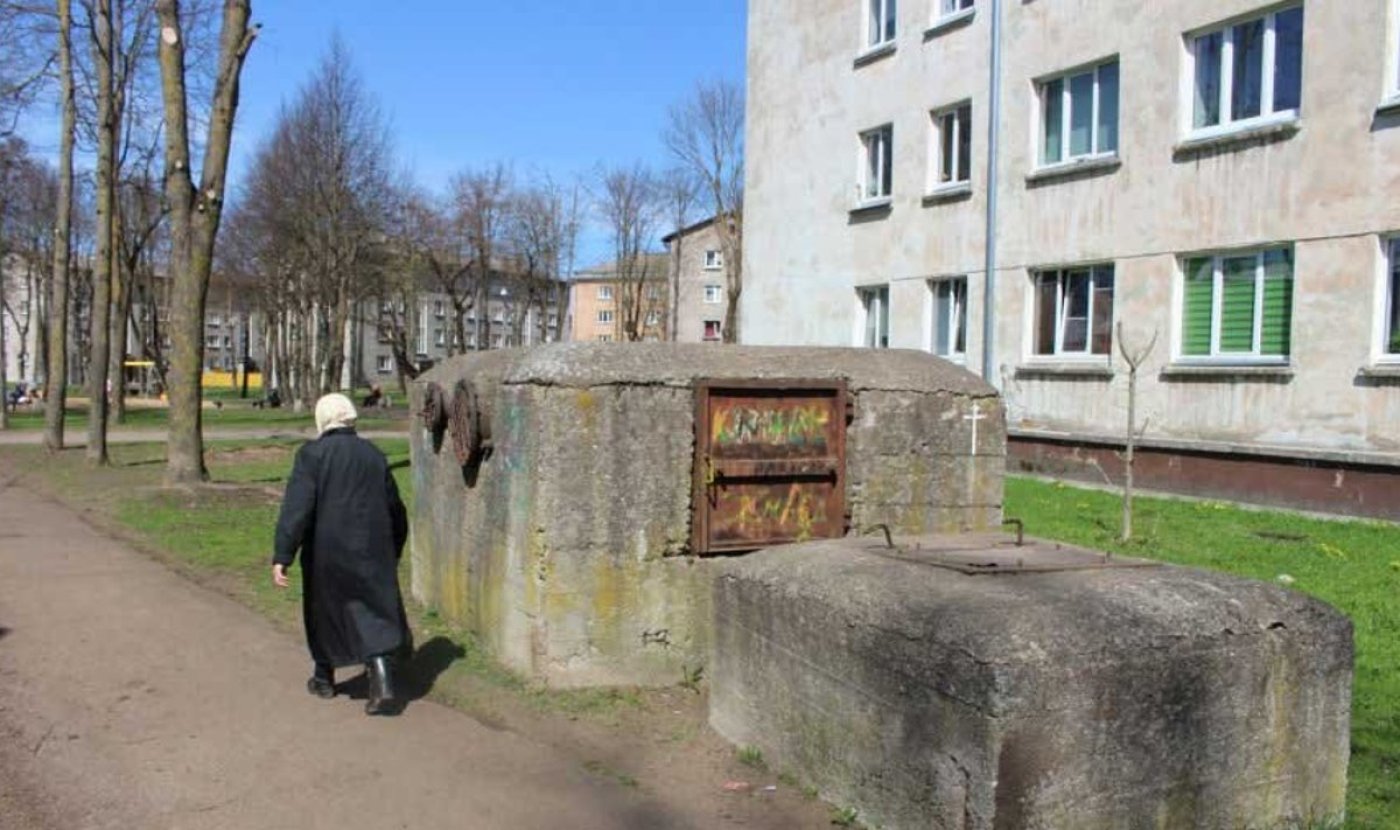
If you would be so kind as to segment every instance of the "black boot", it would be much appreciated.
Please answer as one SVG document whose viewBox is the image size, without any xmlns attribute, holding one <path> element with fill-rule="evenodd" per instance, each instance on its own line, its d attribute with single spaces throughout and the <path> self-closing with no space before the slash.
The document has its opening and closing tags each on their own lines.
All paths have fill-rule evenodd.
<svg viewBox="0 0 1400 830">
<path fill-rule="evenodd" d="M 392 674 L 392 659 L 387 655 L 379 655 L 371 658 L 366 667 L 368 679 L 368 699 L 365 709 L 367 715 L 389 714 L 393 712 L 396 697 Z"/>
<path fill-rule="evenodd" d="M 307 689 L 309 693 L 323 699 L 331 699 L 336 695 L 333 679 L 333 669 L 328 665 L 316 664 L 313 675 L 307 682 Z"/>
</svg>

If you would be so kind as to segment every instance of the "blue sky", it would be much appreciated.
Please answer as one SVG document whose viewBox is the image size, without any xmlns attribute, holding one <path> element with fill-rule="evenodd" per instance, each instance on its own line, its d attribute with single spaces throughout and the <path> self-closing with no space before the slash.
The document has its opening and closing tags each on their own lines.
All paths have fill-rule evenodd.
<svg viewBox="0 0 1400 830">
<path fill-rule="evenodd" d="M 592 170 L 597 163 L 667 162 L 659 137 L 668 105 L 684 96 L 698 79 L 743 79 L 746 2 L 739 0 L 531 0 L 520 2 L 472 0 L 254 0 L 255 19 L 264 24 L 245 71 L 234 162 L 236 175 L 272 125 L 281 102 L 290 99 L 314 68 L 335 31 L 344 39 L 366 84 L 388 115 L 401 160 L 423 185 L 438 189 L 454 171 L 499 160 L 511 163 L 520 174 L 542 169 L 562 178 Z"/>
</svg>

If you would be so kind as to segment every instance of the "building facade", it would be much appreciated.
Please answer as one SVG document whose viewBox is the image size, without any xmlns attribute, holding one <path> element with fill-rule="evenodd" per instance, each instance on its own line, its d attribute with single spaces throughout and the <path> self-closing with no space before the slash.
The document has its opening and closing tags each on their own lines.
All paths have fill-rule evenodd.
<svg viewBox="0 0 1400 830">
<path fill-rule="evenodd" d="M 1029 466 L 1055 457 L 1104 469 L 1126 431 L 1128 369 L 1120 351 L 1148 352 L 1138 371 L 1137 411 L 1148 453 L 1159 452 L 1165 477 L 1204 460 L 1263 464 L 1247 474 L 1268 479 L 1270 464 L 1329 468 L 1318 484 L 1394 470 L 1400 462 L 1400 82 L 1400 1 L 1262 3 L 1257 0 L 1002 2 L 997 115 L 992 118 L 992 21 L 986 0 L 769 0 L 749 5 L 744 343 L 869 345 L 931 350 L 986 374 L 1006 395 L 1014 452 Z M 988 211 L 989 180 L 997 198 Z"/>
<path fill-rule="evenodd" d="M 669 340 L 670 312 L 668 278 L 671 263 L 667 254 L 645 254 L 636 269 L 637 274 L 631 278 L 620 278 L 614 264 L 608 263 L 579 271 L 570 281 L 569 294 L 568 337 L 573 342 L 625 342 L 629 340 L 628 327 L 634 324 L 637 331 L 636 340 L 652 342 Z"/>
<path fill-rule="evenodd" d="M 672 289 L 676 296 L 672 321 L 678 342 L 722 342 L 726 306 L 726 275 L 723 256 L 714 219 L 710 218 L 674 232 L 663 238 L 670 257 L 669 267 L 672 274 Z"/>
</svg>

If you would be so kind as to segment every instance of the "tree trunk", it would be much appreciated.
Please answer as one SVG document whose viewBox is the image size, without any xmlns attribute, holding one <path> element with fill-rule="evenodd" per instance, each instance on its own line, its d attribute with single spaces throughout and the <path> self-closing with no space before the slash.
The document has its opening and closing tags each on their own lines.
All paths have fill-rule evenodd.
<svg viewBox="0 0 1400 830">
<path fill-rule="evenodd" d="M 249 26 L 250 0 L 224 1 L 219 54 L 200 184 L 196 190 L 190 166 L 184 43 L 179 0 L 157 0 L 156 8 L 160 23 L 159 54 L 165 122 L 165 191 L 171 214 L 170 234 L 171 308 L 170 408 L 167 480 L 174 484 L 198 483 L 208 478 L 203 458 L 201 369 L 203 361 L 203 325 L 215 243 L 222 212 L 228 162 L 242 66 L 258 30 Z"/>
<path fill-rule="evenodd" d="M 73 197 L 73 161 L 76 115 L 74 83 L 72 65 L 72 29 L 71 0 L 58 0 L 60 55 L 60 78 L 62 105 L 58 191 L 55 228 L 52 301 L 49 308 L 48 343 L 48 364 L 45 376 L 45 423 L 44 444 L 51 453 L 64 448 L 64 419 L 66 404 L 67 356 L 72 209 Z"/>
<path fill-rule="evenodd" d="M 106 440 L 109 399 L 109 381 L 112 268 L 114 259 L 113 218 L 116 127 L 113 95 L 112 52 L 114 37 L 111 0 L 96 0 L 93 24 L 93 60 L 96 67 L 98 138 L 96 205 L 96 251 L 93 272 L 93 288 L 90 315 L 89 387 L 90 396 L 86 458 L 90 465 L 106 466 L 109 462 Z"/>
</svg>

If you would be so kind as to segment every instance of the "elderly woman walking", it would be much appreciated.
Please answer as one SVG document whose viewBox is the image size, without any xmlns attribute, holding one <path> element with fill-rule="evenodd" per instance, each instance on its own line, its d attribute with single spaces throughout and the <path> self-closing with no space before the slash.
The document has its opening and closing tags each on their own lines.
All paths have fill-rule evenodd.
<svg viewBox="0 0 1400 830">
<path fill-rule="evenodd" d="M 335 696 L 333 669 L 364 663 L 369 685 L 367 714 L 389 714 L 395 705 L 391 655 L 411 642 L 397 579 L 397 566 L 407 535 L 407 514 L 382 451 L 355 433 L 356 410 L 346 396 L 332 393 L 319 399 L 314 413 L 319 437 L 298 450 L 283 501 L 275 535 L 273 579 L 278 587 L 288 586 L 287 570 L 300 550 L 303 577 L 303 619 L 314 671 L 307 684 L 308 692 L 326 699 Z"/>
</svg>

